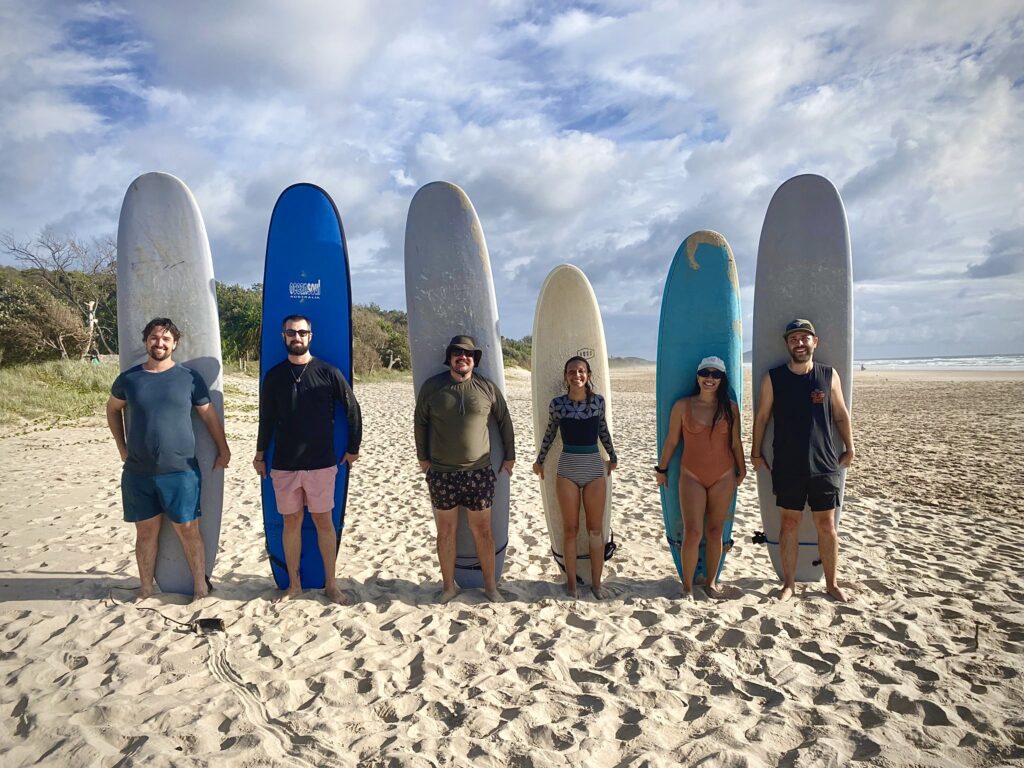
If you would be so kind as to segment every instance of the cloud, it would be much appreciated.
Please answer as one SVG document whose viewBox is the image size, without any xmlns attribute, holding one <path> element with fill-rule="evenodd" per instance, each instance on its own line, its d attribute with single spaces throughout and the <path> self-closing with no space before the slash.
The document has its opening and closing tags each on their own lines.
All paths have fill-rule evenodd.
<svg viewBox="0 0 1024 768">
<path fill-rule="evenodd" d="M 1024 273 L 1024 226 L 1013 229 L 996 232 L 990 238 L 987 246 L 985 259 L 981 263 L 969 265 L 967 271 L 968 276 L 974 278 L 991 278 Z"/>
<path fill-rule="evenodd" d="M 941 317 L 922 309 L 942 305 L 948 314 L 1020 315 L 1019 282 L 1024 108 L 1024 16 L 1014 3 L 886 3 L 800 2 L 766 5 L 732 2 L 684 7 L 663 1 L 613 0 L 576 6 L 508 0 L 450 6 L 389 0 L 370 2 L 251 3 L 243 13 L 231 4 L 197 2 L 164 4 L 98 1 L 86 4 L 51 2 L 0 5 L 0 196 L 0 228 L 27 238 L 48 224 L 85 237 L 112 233 L 127 183 L 148 170 L 167 170 L 190 184 L 204 212 L 219 278 L 248 284 L 260 280 L 269 213 L 282 189 L 298 180 L 317 182 L 335 197 L 347 228 L 356 300 L 401 306 L 405 215 L 417 186 L 441 178 L 463 185 L 477 206 L 491 252 L 503 330 L 516 337 L 530 332 L 537 289 L 556 263 L 574 262 L 588 273 L 603 308 L 611 349 L 653 356 L 662 283 L 675 248 L 696 229 L 720 230 L 733 246 L 746 298 L 751 290 L 760 228 L 771 194 L 789 176 L 812 171 L 833 179 L 847 203 L 858 286 L 858 345 L 885 346 L 892 285 L 916 307 L 915 345 L 941 350 L 955 343 Z M 1009 349 L 1017 326 L 1008 320 L 995 331 Z"/>
</svg>

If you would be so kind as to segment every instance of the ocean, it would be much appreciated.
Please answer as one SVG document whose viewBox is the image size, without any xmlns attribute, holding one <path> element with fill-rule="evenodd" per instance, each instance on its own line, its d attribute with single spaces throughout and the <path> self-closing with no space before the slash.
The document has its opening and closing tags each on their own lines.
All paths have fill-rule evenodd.
<svg viewBox="0 0 1024 768">
<path fill-rule="evenodd" d="M 1005 355 L 918 357 L 870 359 L 854 359 L 854 370 L 860 370 L 862 366 L 868 370 L 966 370 L 1011 371 L 1024 370 L 1024 354 L 1008 354 Z"/>
</svg>

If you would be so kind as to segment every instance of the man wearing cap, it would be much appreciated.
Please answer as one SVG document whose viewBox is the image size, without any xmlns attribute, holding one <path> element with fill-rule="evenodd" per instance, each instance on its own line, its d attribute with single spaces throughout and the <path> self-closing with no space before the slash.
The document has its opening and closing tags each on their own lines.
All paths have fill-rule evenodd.
<svg viewBox="0 0 1024 768">
<path fill-rule="evenodd" d="M 500 469 L 511 475 L 515 459 L 513 427 L 503 395 L 494 383 L 474 372 L 482 355 L 473 338 L 465 334 L 451 338 L 445 354 L 445 365 L 450 369 L 427 380 L 418 393 L 415 414 L 415 440 L 420 469 L 425 472 L 437 528 L 437 550 L 443 580 L 442 602 L 449 602 L 458 592 L 454 580 L 458 507 L 465 507 L 483 577 L 485 594 L 492 601 L 502 601 L 496 586 L 494 541 L 491 530 L 491 513 L 496 481 L 491 465 L 488 420 L 493 414 L 500 432 L 505 456 Z"/>
<path fill-rule="evenodd" d="M 798 531 L 805 504 L 810 507 L 818 536 L 818 545 L 828 592 L 834 599 L 845 603 L 846 597 L 836 583 L 838 544 L 834 515 L 839 493 L 839 470 L 850 465 L 855 456 L 850 415 L 845 403 L 839 375 L 832 367 L 812 361 L 818 340 L 813 324 L 807 319 L 795 319 L 786 326 L 784 336 L 791 360 L 787 364 L 771 369 L 762 379 L 759 404 L 754 423 L 751 458 L 755 471 L 765 467 L 771 472 L 776 501 L 781 510 L 780 551 L 784 581 L 779 600 L 788 600 L 794 593 L 798 546 Z M 762 456 L 761 447 L 767 423 L 773 415 L 775 422 L 773 449 L 774 467 L 769 467 Z M 833 423 L 847 449 L 840 456 L 837 452 L 832 434 Z"/>
</svg>

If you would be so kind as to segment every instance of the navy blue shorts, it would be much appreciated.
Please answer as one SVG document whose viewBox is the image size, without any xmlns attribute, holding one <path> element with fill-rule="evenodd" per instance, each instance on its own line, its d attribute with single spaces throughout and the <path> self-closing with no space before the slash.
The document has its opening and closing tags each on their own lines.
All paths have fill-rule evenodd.
<svg viewBox="0 0 1024 768">
<path fill-rule="evenodd" d="M 803 510 L 807 504 L 813 513 L 831 510 L 837 506 L 839 495 L 838 475 L 821 475 L 812 477 L 794 478 L 773 477 L 773 489 L 776 496 L 776 503 L 780 508 L 792 510 Z"/>
<path fill-rule="evenodd" d="M 427 471 L 426 477 L 432 504 L 435 509 L 446 510 L 461 506 L 473 511 L 487 509 L 492 506 L 495 493 L 496 477 L 490 466 L 481 469 L 446 472 Z"/>
<path fill-rule="evenodd" d="M 165 513 L 173 522 L 181 524 L 188 523 L 200 517 L 200 500 L 201 476 L 198 468 L 185 471 L 154 475 L 142 475 L 123 470 L 121 480 L 123 519 L 127 522 L 138 523 Z"/>
</svg>

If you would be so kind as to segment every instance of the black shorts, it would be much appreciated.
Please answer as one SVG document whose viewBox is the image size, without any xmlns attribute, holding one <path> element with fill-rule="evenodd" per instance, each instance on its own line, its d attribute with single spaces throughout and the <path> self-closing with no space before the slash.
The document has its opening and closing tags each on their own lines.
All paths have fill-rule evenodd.
<svg viewBox="0 0 1024 768">
<path fill-rule="evenodd" d="M 495 493 L 496 477 L 491 466 L 480 469 L 449 472 L 438 472 L 431 470 L 427 472 L 426 477 L 433 508 L 440 510 L 446 510 L 461 506 L 469 510 L 483 510 L 492 506 Z"/>
<path fill-rule="evenodd" d="M 839 498 L 839 484 L 837 475 L 820 475 L 809 477 L 773 477 L 773 489 L 776 496 L 776 503 L 780 508 L 794 510 L 803 510 L 806 503 L 813 512 L 827 511 L 836 508 Z"/>
</svg>

